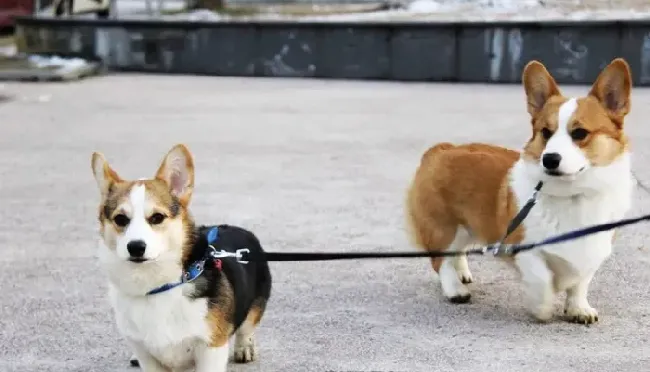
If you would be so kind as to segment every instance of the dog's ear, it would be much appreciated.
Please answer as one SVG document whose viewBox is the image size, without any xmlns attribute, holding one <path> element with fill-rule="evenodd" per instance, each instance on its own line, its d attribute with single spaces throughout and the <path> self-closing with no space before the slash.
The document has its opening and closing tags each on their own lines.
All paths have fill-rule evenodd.
<svg viewBox="0 0 650 372">
<path fill-rule="evenodd" d="M 632 79 L 629 65 L 621 58 L 615 59 L 601 72 L 593 85 L 589 94 L 598 100 L 612 118 L 617 119 L 621 122 L 623 118 L 630 110 L 630 98 L 632 83 Z"/>
<path fill-rule="evenodd" d="M 556 95 L 560 95 L 560 91 L 556 82 L 542 63 L 534 60 L 526 65 L 522 75 L 522 79 L 527 99 L 527 110 L 532 117 L 536 117 L 543 108 L 549 98 Z"/>
<path fill-rule="evenodd" d="M 192 195 L 194 184 L 194 165 L 192 155 L 186 146 L 182 144 L 178 144 L 171 149 L 165 157 L 156 174 L 156 178 L 162 180 L 167 183 L 172 194 L 177 197 L 182 205 L 186 207 L 189 203 Z"/>
<path fill-rule="evenodd" d="M 102 195 L 104 198 L 109 193 L 111 186 L 115 183 L 121 182 L 122 180 L 119 176 L 109 165 L 104 156 L 100 153 L 94 152 L 91 158 L 91 166 L 95 180 Z"/>
</svg>

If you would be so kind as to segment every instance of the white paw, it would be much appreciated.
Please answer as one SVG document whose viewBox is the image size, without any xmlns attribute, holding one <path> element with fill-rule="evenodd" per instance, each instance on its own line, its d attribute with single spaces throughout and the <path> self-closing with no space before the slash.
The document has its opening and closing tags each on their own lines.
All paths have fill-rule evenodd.
<svg viewBox="0 0 650 372">
<path fill-rule="evenodd" d="M 565 314 L 568 321 L 576 323 L 587 324 L 592 324 L 598 321 L 598 314 L 597 310 L 589 306 L 579 307 L 575 306 L 565 308 Z"/>
<path fill-rule="evenodd" d="M 461 282 L 460 274 L 452 264 L 450 260 L 446 259 L 441 266 L 439 274 L 440 283 L 445 297 L 452 303 L 460 304 L 469 302 L 471 297 L 470 292 L 467 286 Z"/>
<path fill-rule="evenodd" d="M 469 268 L 468 259 L 464 256 L 460 256 L 455 258 L 453 265 L 457 273 L 460 280 L 463 284 L 468 284 L 473 282 L 473 278 Z"/>
<path fill-rule="evenodd" d="M 257 356 L 255 341 L 252 336 L 244 341 L 238 342 L 236 343 L 234 353 L 234 361 L 237 363 L 248 363 L 255 360 Z"/>
<path fill-rule="evenodd" d="M 459 279 L 460 279 L 463 284 L 468 284 L 473 283 L 473 278 L 471 273 L 468 268 L 467 270 L 459 271 L 458 272 Z"/>
<path fill-rule="evenodd" d="M 457 279 L 450 282 L 444 281 L 442 282 L 442 286 L 443 292 L 445 296 L 451 303 L 460 304 L 470 302 L 471 296 L 469 289 Z"/>
</svg>

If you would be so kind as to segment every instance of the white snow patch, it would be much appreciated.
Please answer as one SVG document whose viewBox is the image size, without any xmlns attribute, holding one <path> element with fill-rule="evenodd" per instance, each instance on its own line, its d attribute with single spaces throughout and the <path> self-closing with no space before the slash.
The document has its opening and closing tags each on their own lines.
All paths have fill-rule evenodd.
<svg viewBox="0 0 650 372">
<path fill-rule="evenodd" d="M 535 21 L 570 20 L 609 20 L 650 19 L 650 2 L 644 3 L 637 0 L 619 0 L 615 2 L 595 0 L 431 0 L 398 0 L 405 6 L 401 9 L 376 11 L 361 13 L 355 12 L 332 14 L 292 15 L 271 12 L 245 16 L 236 16 L 216 13 L 209 10 L 199 10 L 155 17 L 164 20 L 176 20 L 219 22 L 228 21 L 286 21 L 303 22 L 372 21 L 425 22 L 448 21 Z M 150 19 L 151 16 L 140 13 L 125 12 L 121 18 L 138 19 Z M 314 9 L 317 10 L 319 3 L 328 4 L 327 0 L 315 0 Z M 378 2 L 382 0 L 368 0 Z"/>
<path fill-rule="evenodd" d="M 29 63 L 38 68 L 53 67 L 57 67 L 59 72 L 65 72 L 75 70 L 88 64 L 84 59 L 78 58 L 64 58 L 56 56 L 52 56 L 30 55 L 28 58 Z"/>
<path fill-rule="evenodd" d="M 10 45 L 6 46 L 0 46 L 0 57 L 12 57 L 16 55 L 17 53 L 17 47 L 14 45 Z"/>
<path fill-rule="evenodd" d="M 437 11 L 441 9 L 441 4 L 435 1 L 429 0 L 416 0 L 407 5 L 407 10 L 416 13 L 428 13 Z"/>
</svg>

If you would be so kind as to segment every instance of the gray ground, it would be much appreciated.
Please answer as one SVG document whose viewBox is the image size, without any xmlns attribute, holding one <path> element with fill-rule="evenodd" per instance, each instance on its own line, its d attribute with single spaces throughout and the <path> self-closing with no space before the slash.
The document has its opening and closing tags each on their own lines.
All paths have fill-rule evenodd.
<svg viewBox="0 0 650 372">
<path fill-rule="evenodd" d="M 127 371 L 129 352 L 117 333 L 105 295 L 105 281 L 96 263 L 96 204 L 99 196 L 89 166 L 91 151 L 101 150 L 125 178 L 152 176 L 164 154 L 175 142 L 187 143 L 195 155 L 198 175 L 192 210 L 200 222 L 240 224 L 255 231 L 269 251 L 366 251 L 410 249 L 403 229 L 403 193 L 423 151 L 435 141 L 485 141 L 518 147 L 529 134 L 522 90 L 519 86 L 460 85 L 123 75 L 91 79 L 72 84 L 8 84 L 0 91 L 14 96 L 14 101 L 0 103 L 0 283 L 0 371 Z M 641 371 L 649 369 L 650 254 L 644 245 L 648 238 L 647 224 L 622 230 L 613 256 L 597 274 L 589 300 L 600 312 L 601 323 L 588 327 L 557 321 L 543 326 L 530 321 L 523 308 L 521 289 L 512 270 L 488 257 L 470 260 L 475 279 L 473 304 L 452 306 L 441 299 L 439 287 L 426 259 L 271 264 L 276 286 L 259 334 L 261 360 L 250 365 L 233 367 L 230 371 L 527 371 Z M 636 88 L 628 126 L 636 153 L 636 172 L 643 181 L 650 184 L 648 127 L 650 91 Z M 650 212 L 650 196 L 639 191 L 632 215 Z M 586 92 L 585 87 L 567 89 L 567 93 Z"/>
</svg>

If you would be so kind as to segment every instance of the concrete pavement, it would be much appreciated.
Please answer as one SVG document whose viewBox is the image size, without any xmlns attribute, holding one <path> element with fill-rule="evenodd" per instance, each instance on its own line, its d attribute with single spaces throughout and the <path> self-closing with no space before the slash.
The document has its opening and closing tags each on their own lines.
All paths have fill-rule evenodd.
<svg viewBox="0 0 650 372">
<path fill-rule="evenodd" d="M 0 371 L 81 372 L 127 372 L 130 352 L 117 333 L 105 295 L 106 282 L 96 262 L 98 192 L 90 171 L 90 152 L 101 151 L 124 178 L 152 176 L 166 151 L 175 143 L 185 142 L 195 154 L 197 171 L 193 211 L 199 222 L 240 224 L 255 231 L 268 251 L 410 250 L 404 230 L 402 205 L 405 189 L 423 151 L 435 141 L 484 141 L 517 147 L 527 139 L 529 127 L 522 87 L 516 86 L 381 83 L 287 79 L 250 79 L 126 74 L 89 79 L 69 84 L 6 84 L 0 92 L 13 98 L 0 104 Z M 557 321 L 542 326 L 531 321 L 523 308 L 523 294 L 513 271 L 489 257 L 469 259 L 475 281 L 471 305 L 453 305 L 444 301 L 427 259 L 354 261 L 317 263 L 275 263 L 271 266 L 276 285 L 259 333 L 260 360 L 250 365 L 232 366 L 233 372 L 379 371 L 383 372 L 478 371 L 519 372 L 552 371 L 575 372 L 644 371 L 650 364 L 650 258 L 647 224 L 621 230 L 612 256 L 599 271 L 591 288 L 590 303 L 600 311 L 600 323 L 588 327 Z M 636 88 L 627 125 L 632 136 L 637 176 L 650 186 L 650 133 L 646 122 L 650 112 L 650 90 Z M 633 215 L 650 212 L 650 196 L 638 190 Z M 585 93 L 586 87 L 564 88 L 567 93 Z"/>
</svg>

